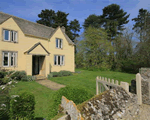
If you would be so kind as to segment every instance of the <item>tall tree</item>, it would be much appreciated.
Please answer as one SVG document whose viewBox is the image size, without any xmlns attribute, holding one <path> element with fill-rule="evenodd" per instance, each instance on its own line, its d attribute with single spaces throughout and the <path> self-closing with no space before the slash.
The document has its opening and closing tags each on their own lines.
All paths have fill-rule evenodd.
<svg viewBox="0 0 150 120">
<path fill-rule="evenodd" d="M 113 49 L 110 42 L 107 39 L 107 33 L 104 29 L 100 28 L 96 28 L 89 26 L 84 32 L 84 39 L 81 41 L 79 42 L 82 44 L 78 44 L 78 52 L 76 56 L 77 56 L 77 58 L 83 59 L 84 64 L 83 62 L 82 66 L 83 65 L 88 68 L 90 67 L 101 68 L 105 68 L 106 66 L 107 70 L 110 66 L 106 63 L 108 63 L 107 58 L 108 57 L 107 53 L 111 51 Z M 80 64 L 82 63 L 78 63 L 82 60 L 78 60 L 76 61 L 77 65 L 82 65 Z"/>
<path fill-rule="evenodd" d="M 135 24 L 134 24 L 132 29 L 135 30 L 136 33 L 139 34 L 139 38 L 141 42 L 142 42 L 144 38 L 143 39 L 145 32 L 146 34 L 146 30 L 148 29 L 147 25 L 148 27 L 147 23 L 149 22 L 150 18 L 150 12 L 149 12 L 145 9 L 141 8 L 140 10 L 139 8 L 139 13 L 137 17 L 132 19 L 133 22 L 134 20 Z"/>
<path fill-rule="evenodd" d="M 102 16 L 100 17 L 102 18 L 104 22 L 104 26 L 103 26 L 107 31 L 108 29 L 108 35 L 111 41 L 118 35 L 121 34 L 124 29 L 125 29 L 124 26 L 126 24 L 130 21 L 126 19 L 130 18 L 129 17 L 129 13 L 128 16 L 126 11 L 125 13 L 123 9 L 120 9 L 120 6 L 116 4 L 112 4 L 110 5 L 109 5 L 105 7 L 104 7 Z"/>
<path fill-rule="evenodd" d="M 90 15 L 89 14 L 88 18 L 86 18 L 83 25 L 84 29 L 86 29 L 90 26 L 97 28 L 100 28 L 101 27 L 103 23 L 101 17 L 102 16 L 98 16 L 94 14 Z"/>
<path fill-rule="evenodd" d="M 55 17 L 55 10 L 54 12 L 51 8 L 50 10 L 46 9 L 44 11 L 43 9 L 39 15 L 38 13 L 38 18 L 39 16 L 40 20 L 35 21 L 40 24 L 47 25 L 45 26 L 53 27 L 54 23 L 55 25 L 55 19 L 54 21 Z"/>
<path fill-rule="evenodd" d="M 74 43 L 75 38 L 80 36 L 79 35 L 77 32 L 79 32 L 81 28 L 79 23 L 77 19 L 75 19 L 69 23 L 69 28 L 72 32 L 73 40 Z"/>
<path fill-rule="evenodd" d="M 79 32 L 81 28 L 79 23 L 78 20 L 74 19 L 76 20 L 71 21 L 69 25 L 68 26 L 68 22 L 67 15 L 68 17 L 69 13 L 67 13 L 60 11 L 55 12 L 54 10 L 50 9 L 51 10 L 45 9 L 46 10 L 42 10 L 40 14 L 38 14 L 38 17 L 41 19 L 36 21 L 37 23 L 45 25 L 50 27 L 57 28 L 59 25 L 60 27 L 64 26 L 65 28 L 66 33 L 70 39 L 74 42 L 75 38 L 78 36 L 80 35 L 76 32 Z"/>
</svg>

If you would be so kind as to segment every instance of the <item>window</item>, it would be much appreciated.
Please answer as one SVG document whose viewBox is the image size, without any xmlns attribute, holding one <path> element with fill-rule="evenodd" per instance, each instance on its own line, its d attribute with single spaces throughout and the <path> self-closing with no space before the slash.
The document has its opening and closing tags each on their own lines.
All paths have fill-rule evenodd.
<svg viewBox="0 0 150 120">
<path fill-rule="evenodd" d="M 59 55 L 55 55 L 54 58 L 54 65 L 64 65 L 64 56 Z"/>
<path fill-rule="evenodd" d="M 56 48 L 62 48 L 62 39 L 56 39 Z"/>
<path fill-rule="evenodd" d="M 16 31 L 8 30 L 3 30 L 4 35 L 3 33 L 4 39 L 4 41 L 9 41 L 16 42 L 17 40 L 17 32 Z"/>
<path fill-rule="evenodd" d="M 3 66 L 9 66 L 9 52 L 3 52 Z"/>
<path fill-rule="evenodd" d="M 3 52 L 3 65 L 4 67 L 8 66 L 6 67 L 12 66 L 16 66 L 16 62 L 17 54 L 16 52 Z"/>
<path fill-rule="evenodd" d="M 6 30 L 4 30 L 4 39 L 5 41 L 9 41 L 10 39 L 10 31 Z"/>
<path fill-rule="evenodd" d="M 9 65 L 13 66 L 16 66 L 16 53 L 12 52 L 11 53 L 11 62 L 10 60 L 11 64 Z"/>
</svg>

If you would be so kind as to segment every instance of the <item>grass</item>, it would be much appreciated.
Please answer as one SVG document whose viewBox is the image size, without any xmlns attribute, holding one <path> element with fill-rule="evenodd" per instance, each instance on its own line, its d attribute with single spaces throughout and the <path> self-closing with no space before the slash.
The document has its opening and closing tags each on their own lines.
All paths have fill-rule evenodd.
<svg viewBox="0 0 150 120">
<path fill-rule="evenodd" d="M 13 88 L 9 94 L 12 95 L 16 95 L 20 92 L 24 92 L 24 91 L 33 93 L 35 97 L 35 103 L 36 101 L 35 108 L 35 117 L 41 120 L 44 120 L 41 118 L 47 118 L 48 116 L 48 112 L 51 106 L 52 104 L 53 106 L 53 98 L 51 97 L 52 95 L 55 91 L 52 90 L 46 87 L 41 85 L 34 81 L 30 82 L 23 82 L 21 81 L 16 84 L 16 87 Z"/>
<path fill-rule="evenodd" d="M 135 74 L 131 74 L 118 72 L 106 71 L 90 71 L 78 69 L 76 69 L 76 71 L 80 71 L 82 72 L 78 74 L 76 73 L 75 72 L 73 76 L 59 77 L 51 78 L 50 80 L 61 84 L 74 86 L 77 87 L 82 87 L 90 91 L 93 95 L 93 97 L 96 93 L 96 80 L 95 80 L 97 76 L 107 77 L 108 78 L 120 81 L 124 81 L 130 83 L 131 80 L 135 78 Z M 36 103 L 35 108 L 35 117 L 40 119 L 37 120 L 44 120 L 41 118 L 46 118 L 46 120 L 48 120 L 48 114 L 49 110 L 53 104 L 54 103 L 53 100 L 52 95 L 56 92 L 46 87 L 41 85 L 34 81 L 30 82 L 22 82 L 22 81 L 17 83 L 15 88 L 13 88 L 9 94 L 12 95 L 16 95 L 20 92 L 25 91 L 30 92 L 34 94 Z M 59 116 L 61 116 L 62 115 L 58 115 L 58 116 L 53 119 L 55 119 Z"/>
<path fill-rule="evenodd" d="M 83 88 L 90 90 L 93 94 L 94 96 L 96 89 L 96 77 L 98 76 L 105 77 L 116 80 L 121 81 L 128 82 L 130 85 L 131 80 L 134 79 L 135 79 L 135 74 L 124 73 L 120 72 L 106 71 L 89 71 L 80 69 L 76 69 L 76 71 L 81 71 L 81 73 L 77 74 L 76 73 L 72 76 L 60 77 L 54 77 L 50 79 L 50 80 L 61 84 L 74 86 L 79 87 L 77 86 L 81 87 L 85 87 Z"/>
</svg>

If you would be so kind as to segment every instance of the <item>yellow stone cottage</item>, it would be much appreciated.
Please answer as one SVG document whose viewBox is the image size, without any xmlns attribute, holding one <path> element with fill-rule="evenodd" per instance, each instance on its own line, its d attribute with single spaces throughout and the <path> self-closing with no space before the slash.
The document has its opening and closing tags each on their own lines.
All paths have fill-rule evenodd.
<svg viewBox="0 0 150 120">
<path fill-rule="evenodd" d="M 59 27 L 55 29 L 51 27 L 28 21 L 21 18 L 0 12 L 0 68 L 4 69 L 17 70 L 22 70 L 26 71 L 27 75 L 41 75 L 46 77 L 50 72 L 65 70 L 73 72 L 75 71 L 74 54 L 74 44 L 65 33 L 65 28 L 63 27 Z"/>
</svg>

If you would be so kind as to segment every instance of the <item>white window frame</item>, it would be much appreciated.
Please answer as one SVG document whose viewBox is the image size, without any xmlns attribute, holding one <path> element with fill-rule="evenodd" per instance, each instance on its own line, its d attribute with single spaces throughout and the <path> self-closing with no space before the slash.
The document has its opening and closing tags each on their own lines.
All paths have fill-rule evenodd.
<svg viewBox="0 0 150 120">
<path fill-rule="evenodd" d="M 2 66 L 5 67 L 9 67 L 9 54 L 10 56 L 9 52 L 5 51 L 3 51 L 2 62 Z M 8 65 L 4 65 L 4 54 L 7 53 L 8 53 Z"/>
<path fill-rule="evenodd" d="M 3 31 L 3 35 L 4 41 L 10 41 L 10 34 L 10 30 L 4 29 Z M 8 32 L 9 35 L 8 40 L 5 39 L 5 31 L 8 31 L 9 33 Z"/>
<path fill-rule="evenodd" d="M 64 55 L 59 55 L 54 55 L 54 66 L 55 64 L 55 56 L 56 56 L 56 64 L 57 66 L 61 66 L 65 65 L 64 62 L 65 64 L 65 59 Z M 60 65 L 58 65 L 58 56 L 60 56 Z M 62 56 L 63 58 L 63 64 L 62 61 Z"/>
<path fill-rule="evenodd" d="M 3 37 L 4 41 L 15 42 L 17 42 L 17 40 L 18 34 L 17 36 L 18 32 L 16 31 L 11 30 L 3 29 Z M 8 31 L 9 33 L 9 37 L 7 41 L 5 38 L 5 31 Z M 12 38 L 11 31 L 13 35 L 13 40 Z M 16 33 L 16 34 L 15 35 L 15 33 Z"/>
<path fill-rule="evenodd" d="M 17 65 L 17 52 L 9 51 L 3 51 L 2 54 L 2 66 L 5 67 L 16 67 Z M 8 66 L 4 65 L 4 53 L 8 53 L 8 65 L 6 65 Z M 13 65 L 11 65 L 11 56 L 13 52 Z"/>
<path fill-rule="evenodd" d="M 57 39 L 58 41 L 58 47 L 56 46 L 56 48 L 61 49 L 63 48 L 63 40 L 58 38 L 56 38 L 56 44 L 57 46 Z M 61 40 L 61 44 L 60 46 L 60 42 Z"/>
<path fill-rule="evenodd" d="M 12 67 L 16 66 L 16 52 L 10 52 L 10 66 Z M 12 56 L 11 55 L 13 54 L 13 65 L 11 65 L 11 58 Z"/>
</svg>

